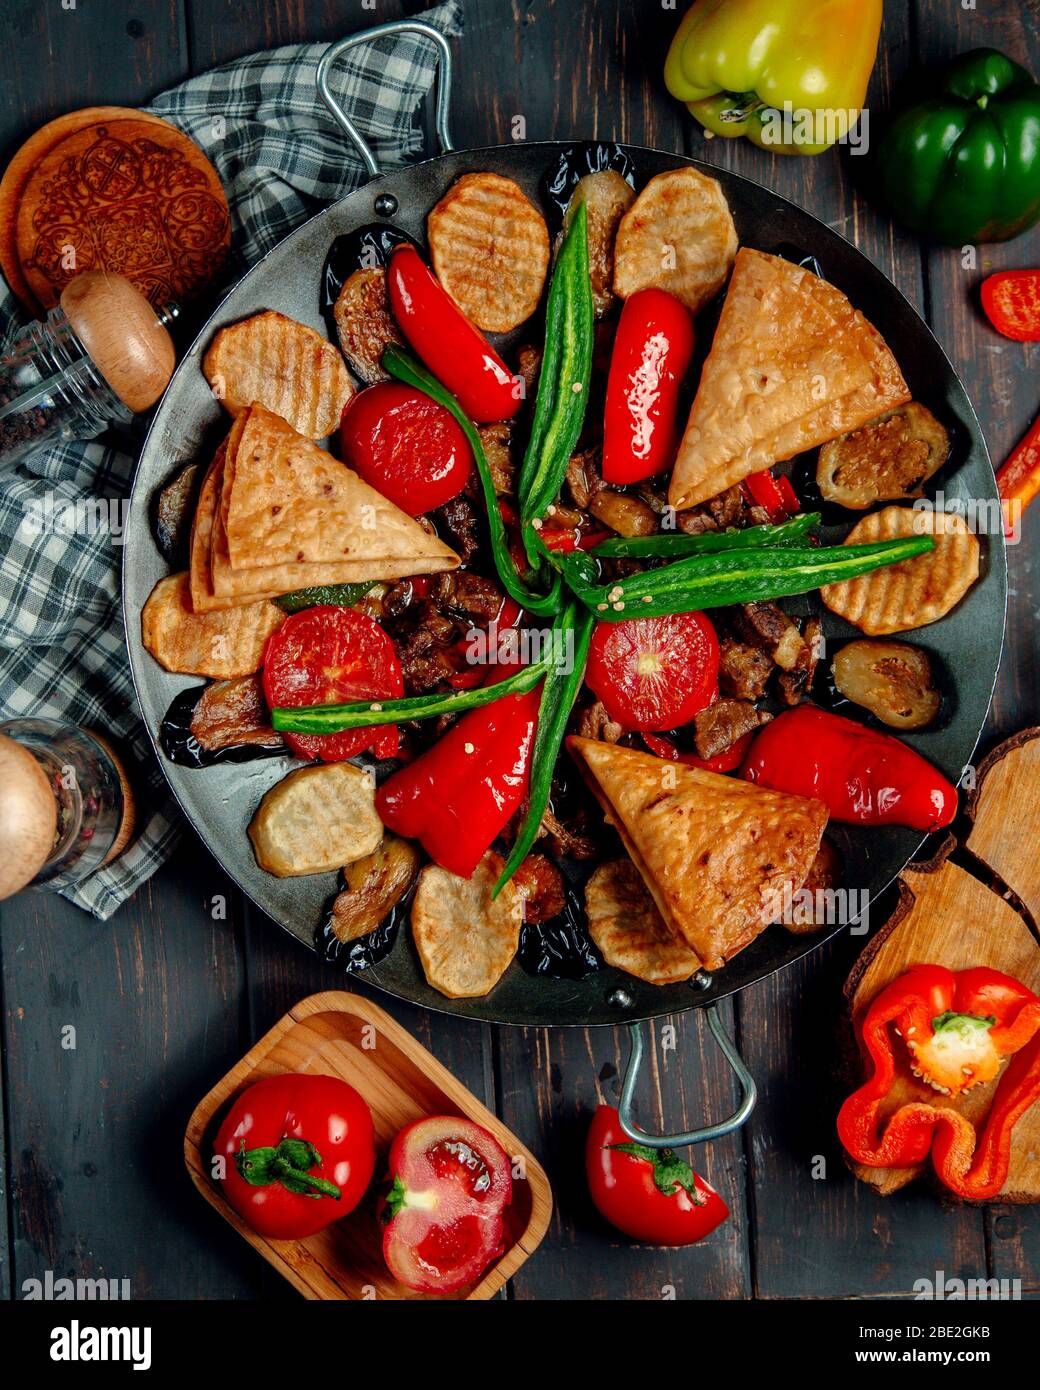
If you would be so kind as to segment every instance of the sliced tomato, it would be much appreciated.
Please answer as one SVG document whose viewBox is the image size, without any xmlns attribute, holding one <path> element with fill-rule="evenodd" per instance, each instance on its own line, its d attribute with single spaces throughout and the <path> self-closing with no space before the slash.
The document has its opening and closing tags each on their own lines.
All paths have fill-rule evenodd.
<svg viewBox="0 0 1040 1390">
<path fill-rule="evenodd" d="M 342 457 L 365 481 L 407 513 L 414 516 L 436 508 L 458 495 L 466 485 L 472 466 L 472 452 L 463 431 L 450 412 L 422 392 L 396 382 L 376 384 L 352 396 L 343 413 L 339 432 Z"/>
<path fill-rule="evenodd" d="M 372 618 L 347 608 L 322 604 L 290 616 L 267 642 L 262 679 L 268 707 L 289 707 L 401 697 L 404 692 L 402 670 L 392 641 Z M 368 749 L 379 759 L 396 756 L 399 741 L 397 725 L 383 725 L 324 735 L 283 734 L 287 744 L 298 757 L 329 762 L 342 761 Z"/>
<path fill-rule="evenodd" d="M 717 692 L 719 649 L 714 626 L 702 612 L 598 624 L 592 635 L 585 681 L 605 706 L 611 718 L 626 730 L 670 730 L 685 724 L 710 703 Z"/>
<path fill-rule="evenodd" d="M 1008 338 L 1024 342 L 1040 341 L 1040 270 L 1016 270 L 999 272 L 986 278 L 981 289 L 981 298 L 984 311 L 996 330 Z"/>
<path fill-rule="evenodd" d="M 642 733 L 643 741 L 651 752 L 658 756 L 710 771 L 722 774 L 734 771 L 742 765 L 753 740 L 755 731 L 750 731 L 734 742 L 729 748 L 711 758 L 703 759 L 690 752 L 681 752 L 673 743 L 659 735 L 647 732 Z"/>
<path fill-rule="evenodd" d="M 379 1213 L 385 1225 L 383 1255 L 392 1274 L 408 1288 L 429 1293 L 450 1293 L 476 1281 L 503 1247 L 503 1211 L 512 1199 L 512 1178 L 508 1156 L 492 1134 L 473 1122 L 456 1116 L 433 1116 L 407 1125 L 394 1139 L 389 1158 L 389 1187 Z"/>
</svg>

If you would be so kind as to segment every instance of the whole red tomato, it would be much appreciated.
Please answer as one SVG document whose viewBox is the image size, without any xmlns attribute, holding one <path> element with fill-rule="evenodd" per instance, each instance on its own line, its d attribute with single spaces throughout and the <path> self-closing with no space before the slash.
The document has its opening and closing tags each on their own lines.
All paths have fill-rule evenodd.
<svg viewBox="0 0 1040 1390">
<path fill-rule="evenodd" d="M 459 424 L 447 409 L 422 392 L 397 382 L 376 384 L 353 396 L 344 410 L 340 428 L 341 456 L 366 482 L 408 514 L 415 516 L 439 507 L 459 494 L 466 485 L 472 466 L 472 450 Z"/>
<path fill-rule="evenodd" d="M 371 1111 L 357 1091 L 346 1082 L 329 1076 L 291 1073 L 260 1080 L 238 1097 L 220 1128 L 213 1151 L 226 1159 L 222 1187 L 229 1204 L 259 1234 L 282 1240 L 305 1237 L 346 1216 L 362 1200 L 376 1164 Z"/>
<path fill-rule="evenodd" d="M 725 1201 L 672 1150 L 655 1150 L 631 1141 L 621 1128 L 616 1108 L 600 1104 L 596 1111 L 586 1141 L 586 1174 L 592 1200 L 603 1217 L 614 1227 L 636 1240 L 653 1245 L 676 1246 L 692 1244 L 716 1229 L 730 1214 Z"/>
</svg>

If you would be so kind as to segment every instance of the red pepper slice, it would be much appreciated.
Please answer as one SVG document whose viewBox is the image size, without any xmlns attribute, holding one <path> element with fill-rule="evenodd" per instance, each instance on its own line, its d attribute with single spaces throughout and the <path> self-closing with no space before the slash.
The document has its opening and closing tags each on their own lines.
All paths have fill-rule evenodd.
<svg viewBox="0 0 1040 1390">
<path fill-rule="evenodd" d="M 522 385 L 479 331 L 455 304 L 413 247 L 403 244 L 392 253 L 387 274 L 389 296 L 394 317 L 413 349 L 442 384 L 455 395 L 466 414 L 479 423 L 505 420 L 517 415 L 523 400 Z"/>
<path fill-rule="evenodd" d="M 1040 998 L 1014 978 L 983 966 L 956 973 L 936 964 L 915 965 L 880 992 L 868 1009 L 862 1025 L 861 1040 L 873 1070 L 870 1079 L 843 1103 L 837 1121 L 841 1143 L 856 1161 L 872 1167 L 912 1167 L 924 1161 L 930 1151 L 938 1177 L 954 1193 L 969 1200 L 988 1200 L 998 1194 L 1007 1178 L 1013 1127 L 1040 1095 Z M 912 1069 L 937 1088 L 955 1094 L 996 1077 L 1003 1058 L 1012 1057 L 999 1083 L 980 1135 L 965 1116 L 951 1107 L 914 1102 L 899 1106 L 878 1135 L 879 1110 L 896 1082 L 896 1058 L 889 1025 L 893 1025 L 908 1047 Z"/>
<path fill-rule="evenodd" d="M 988 277 L 983 283 L 981 289 L 982 306 L 993 327 L 1004 336 L 1017 341 L 1028 342 L 1040 341 L 1040 270 L 1012 270 L 999 272 Z"/>
<path fill-rule="evenodd" d="M 800 512 L 801 505 L 791 482 L 785 475 L 774 475 L 770 468 L 751 475 L 743 480 L 742 487 L 748 497 L 766 511 L 772 524 L 779 524 Z"/>
<path fill-rule="evenodd" d="M 462 878 L 469 878 L 491 844 L 518 808 L 527 791 L 529 766 L 541 695 L 540 686 L 522 695 L 504 697 L 465 714 L 441 739 L 415 761 L 392 775 L 376 793 L 376 808 L 385 826 L 406 838 L 419 839 L 435 863 Z M 502 663 L 492 671 L 491 680 L 503 679 Z"/>
<path fill-rule="evenodd" d="M 738 738 L 729 748 L 711 758 L 703 759 L 691 752 L 682 752 L 668 740 L 658 735 L 645 732 L 641 735 L 649 750 L 658 756 L 720 774 L 730 773 L 742 765 L 755 735 L 754 729 Z"/>
<path fill-rule="evenodd" d="M 1005 531 L 1008 537 L 1016 535 L 1020 520 L 1020 513 L 1025 510 L 1040 491 L 1040 415 L 1015 448 L 997 474 L 998 489 L 1004 513 Z"/>
<path fill-rule="evenodd" d="M 677 407 L 679 391 L 695 347 L 692 316 L 678 298 L 663 290 L 649 287 L 630 296 L 623 306 L 614 343 L 607 388 L 602 459 L 602 478 L 612 484 L 633 483 L 660 473 L 672 465 L 678 441 Z"/>
<path fill-rule="evenodd" d="M 590 550 L 609 538 L 614 533 L 600 529 L 583 532 L 574 528 L 550 527 L 542 527 L 539 532 L 539 538 L 548 550 L 560 553 L 572 553 L 579 550 Z"/>
<path fill-rule="evenodd" d="M 835 820 L 864 825 L 903 825 L 930 832 L 949 824 L 957 814 L 957 790 L 935 767 L 895 737 L 869 729 L 853 721 L 807 704 L 784 712 L 758 732 L 742 773 L 747 780 L 773 789 L 822 800 Z"/>
</svg>

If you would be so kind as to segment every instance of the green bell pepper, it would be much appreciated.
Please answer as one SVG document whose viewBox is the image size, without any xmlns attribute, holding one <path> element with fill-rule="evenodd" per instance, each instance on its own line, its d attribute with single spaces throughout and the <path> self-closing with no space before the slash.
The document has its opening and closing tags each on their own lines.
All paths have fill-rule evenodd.
<svg viewBox="0 0 1040 1390">
<path fill-rule="evenodd" d="M 689 110 L 708 131 L 727 138 L 745 136 L 761 147 L 778 153 L 817 154 L 845 137 L 863 105 L 876 54 L 882 19 L 883 0 L 695 0 L 673 39 L 665 64 L 665 84 L 672 95 L 687 103 Z"/>
<path fill-rule="evenodd" d="M 899 114 L 878 150 L 880 188 L 895 217 L 931 241 L 954 246 L 1009 240 L 1040 221 L 1040 88 L 1028 72 L 995 49 L 975 49 L 957 58 L 943 74 L 937 94 Z"/>
</svg>

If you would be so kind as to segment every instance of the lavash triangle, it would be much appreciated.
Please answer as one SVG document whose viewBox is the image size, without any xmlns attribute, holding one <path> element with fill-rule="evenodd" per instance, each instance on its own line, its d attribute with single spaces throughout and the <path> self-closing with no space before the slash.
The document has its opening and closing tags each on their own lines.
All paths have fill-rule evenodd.
<svg viewBox="0 0 1040 1390">
<path fill-rule="evenodd" d="M 911 399 L 900 369 L 882 336 L 836 287 L 803 267 L 746 247 L 738 253 L 719 323 L 701 378 L 678 455 L 669 490 L 669 502 L 680 511 L 712 498 L 751 474 L 828 441 Z"/>
<path fill-rule="evenodd" d="M 775 919 L 786 888 L 795 893 L 808 876 L 829 816 L 822 802 L 776 791 L 613 744 L 572 736 L 566 742 L 594 793 L 622 839 L 671 932 L 691 947 L 709 971 L 720 967 Z"/>
</svg>

